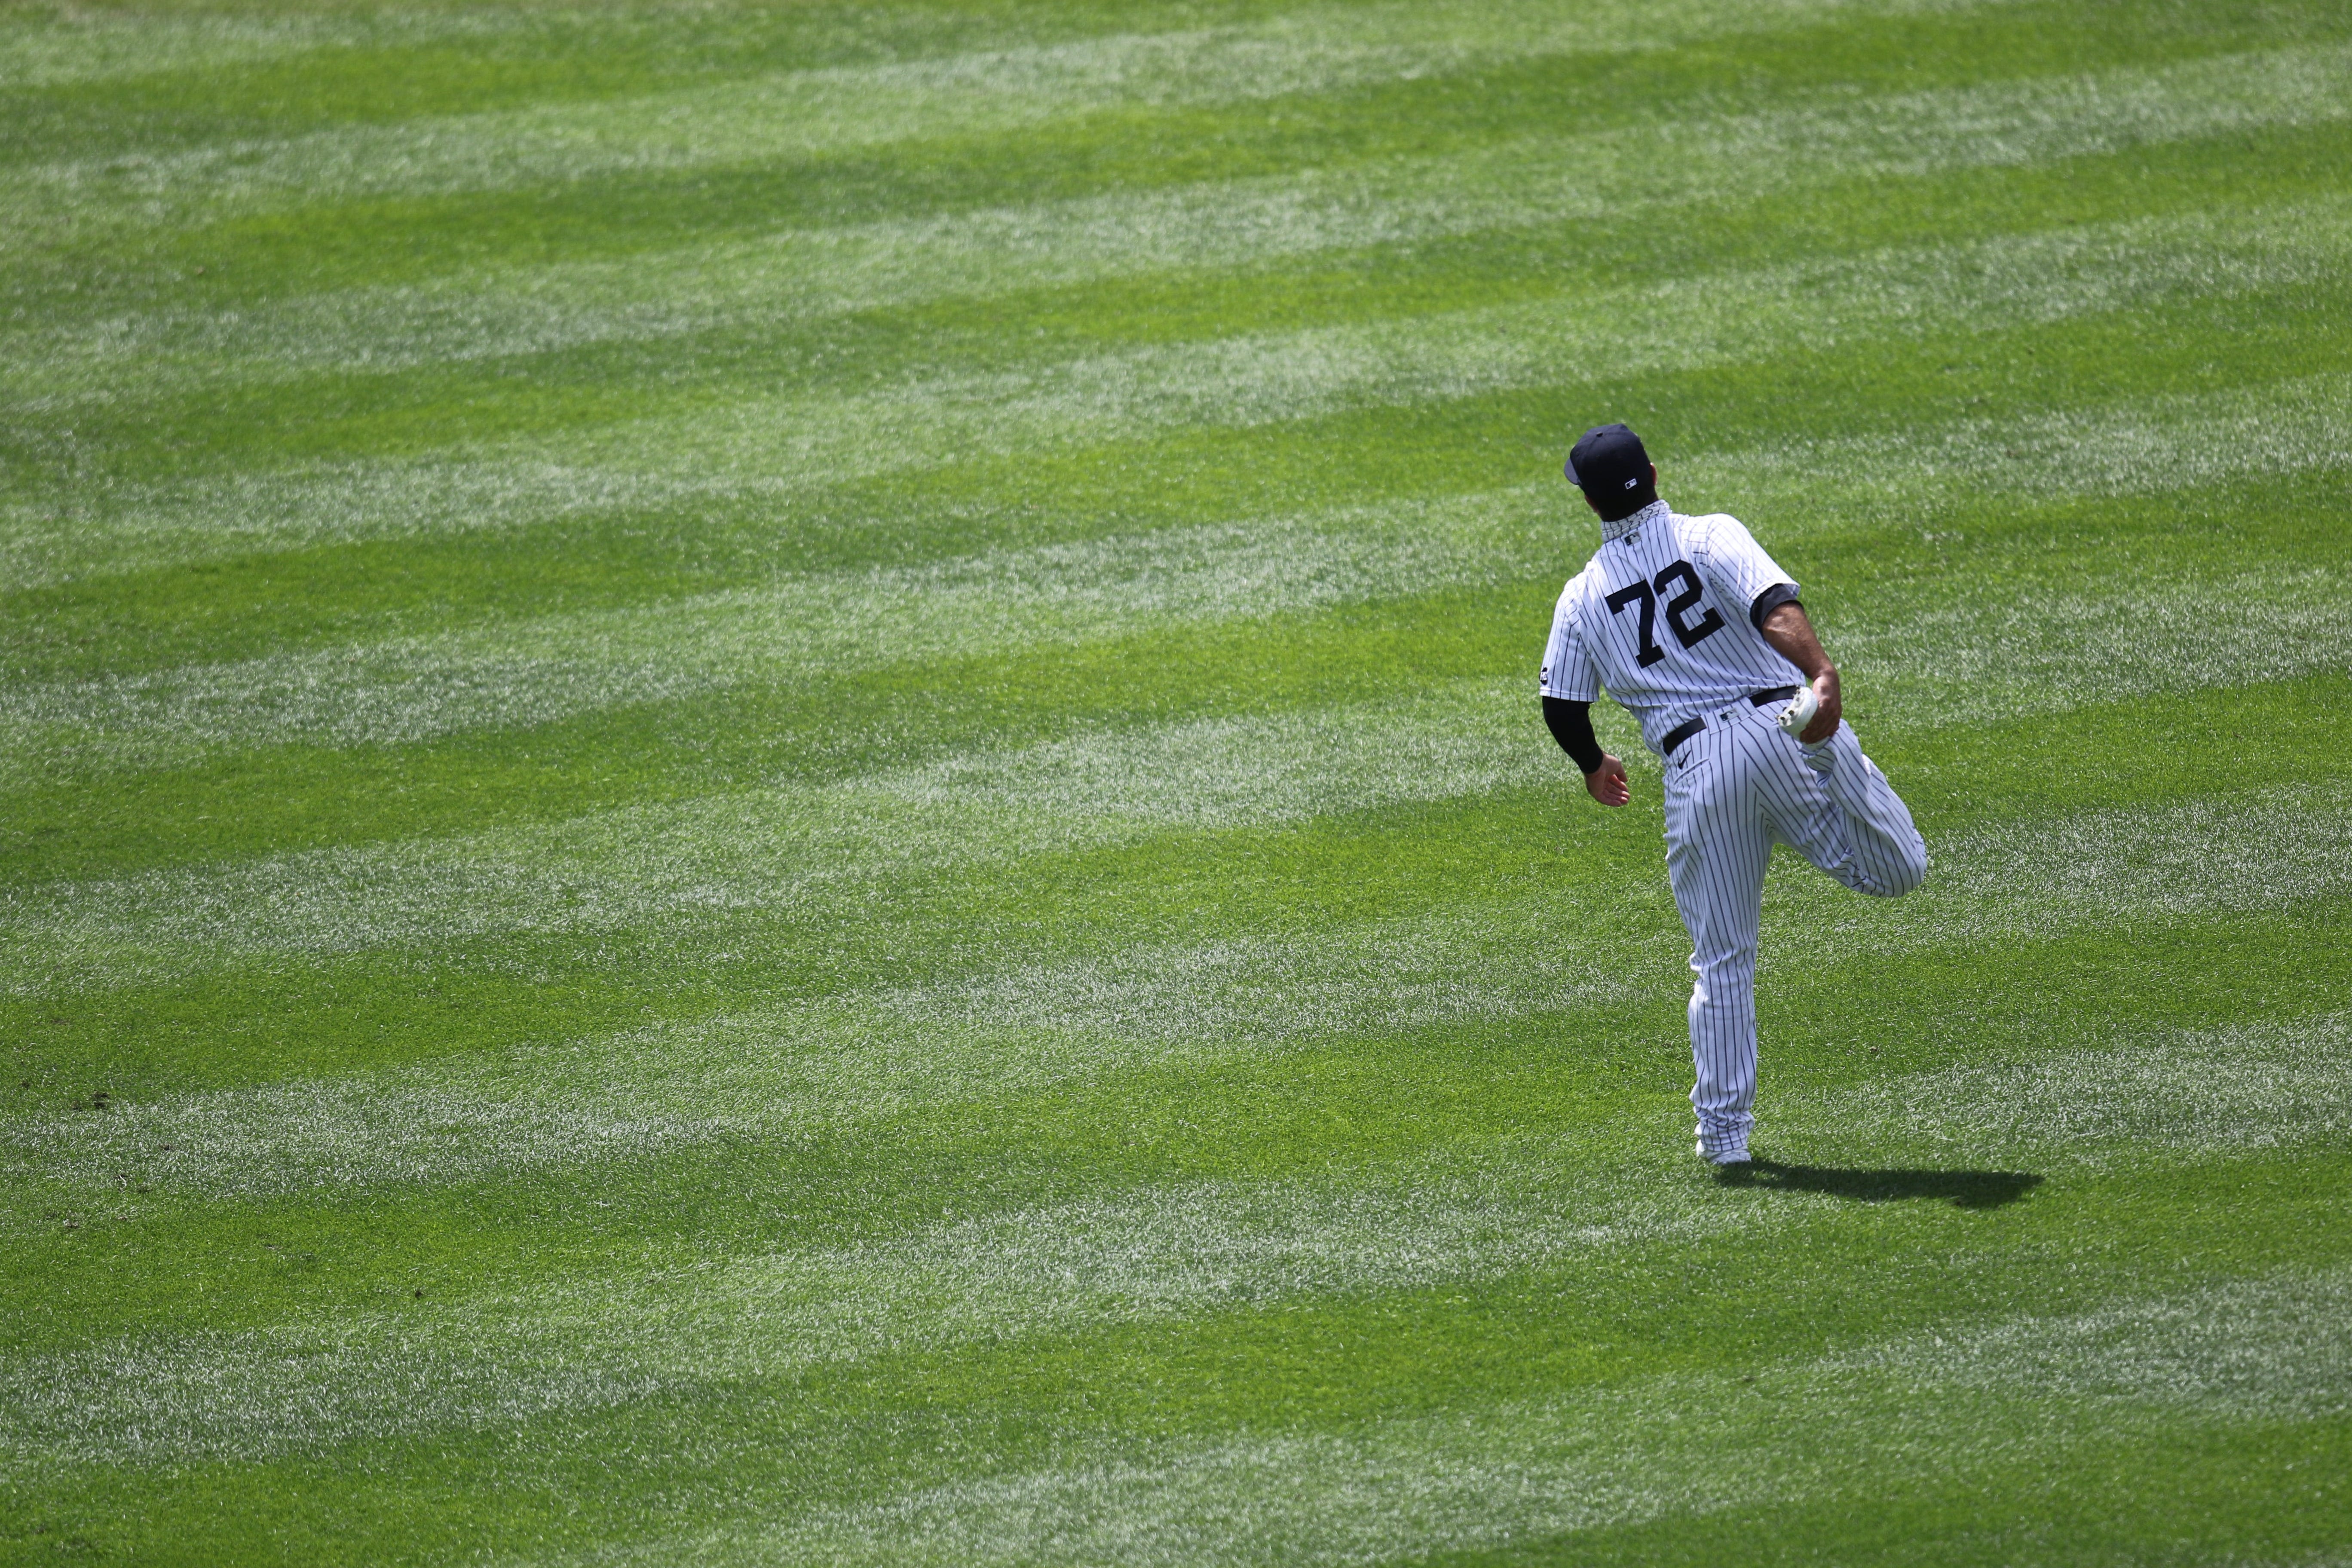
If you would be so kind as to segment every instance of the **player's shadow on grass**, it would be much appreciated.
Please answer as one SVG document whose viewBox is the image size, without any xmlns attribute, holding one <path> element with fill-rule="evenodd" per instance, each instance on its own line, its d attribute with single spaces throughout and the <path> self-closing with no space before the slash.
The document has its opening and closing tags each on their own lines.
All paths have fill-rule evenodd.
<svg viewBox="0 0 2352 1568">
<path fill-rule="evenodd" d="M 2042 1182 L 2041 1175 L 2026 1173 L 1982 1171 L 1867 1170 L 1787 1164 L 1759 1158 L 1746 1164 L 1725 1168 L 1717 1176 L 1721 1184 L 1772 1190 L 1824 1194 L 1868 1202 L 1927 1198 L 1947 1200 L 1956 1206 L 1973 1209 L 1995 1208 L 2020 1199 Z"/>
</svg>

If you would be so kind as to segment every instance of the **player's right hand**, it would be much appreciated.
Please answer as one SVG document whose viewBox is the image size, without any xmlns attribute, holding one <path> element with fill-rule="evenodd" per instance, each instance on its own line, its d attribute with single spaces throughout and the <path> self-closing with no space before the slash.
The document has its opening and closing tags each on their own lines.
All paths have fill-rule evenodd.
<svg viewBox="0 0 2352 1568">
<path fill-rule="evenodd" d="M 1811 684 L 1820 700 L 1820 707 L 1815 716 L 1798 736 L 1803 743 L 1813 744 L 1826 740 L 1835 733 L 1842 717 L 1842 690 L 1837 670 L 1832 667 L 1823 670 Z"/>
<path fill-rule="evenodd" d="M 1583 777 L 1589 793 L 1596 802 L 1605 806 L 1614 807 L 1625 805 L 1630 801 L 1630 788 L 1623 763 L 1613 754 L 1604 753 L 1601 764 Z"/>
</svg>

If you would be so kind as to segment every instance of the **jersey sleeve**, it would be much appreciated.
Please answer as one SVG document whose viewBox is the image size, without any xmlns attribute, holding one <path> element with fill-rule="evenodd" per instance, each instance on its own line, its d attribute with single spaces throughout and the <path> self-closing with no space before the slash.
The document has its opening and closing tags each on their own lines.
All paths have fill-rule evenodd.
<svg viewBox="0 0 2352 1568">
<path fill-rule="evenodd" d="M 1571 583 L 1559 599 L 1539 675 L 1539 695 L 1588 704 L 1599 698 L 1599 678 L 1581 637 L 1576 582 Z"/>
<path fill-rule="evenodd" d="M 1693 553 L 1695 563 L 1720 595 L 1746 616 L 1760 596 L 1776 586 L 1786 585 L 1790 598 L 1795 596 L 1796 583 L 1760 546 L 1743 524 L 1731 516 L 1719 514 L 1706 519 L 1703 538 Z"/>
</svg>

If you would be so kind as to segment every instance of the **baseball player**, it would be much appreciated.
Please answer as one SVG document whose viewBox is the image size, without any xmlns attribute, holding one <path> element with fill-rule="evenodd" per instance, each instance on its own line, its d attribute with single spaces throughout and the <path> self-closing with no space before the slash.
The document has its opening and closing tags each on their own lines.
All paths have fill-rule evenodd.
<svg viewBox="0 0 2352 1568">
<path fill-rule="evenodd" d="M 1841 884 L 1873 896 L 1899 897 L 1921 884 L 1928 859 L 1908 810 L 1843 721 L 1839 680 L 1798 599 L 1798 587 L 1730 515 L 1676 515 L 1656 495 L 1656 471 L 1636 433 L 1616 423 L 1587 430 L 1573 447 L 1565 472 L 1601 519 L 1603 543 L 1559 599 L 1538 682 L 1546 721 L 1599 804 L 1616 808 L 1631 799 L 1624 763 L 1598 746 L 1588 710 L 1602 687 L 1639 721 L 1644 743 L 1663 760 L 1667 864 L 1675 900 L 1693 942 L 1694 987 L 1687 1013 L 1695 1065 L 1698 1154 L 1720 1167 L 1747 1163 L 1758 1073 L 1754 985 L 1763 883 L 1773 843 L 1785 842 Z"/>
</svg>

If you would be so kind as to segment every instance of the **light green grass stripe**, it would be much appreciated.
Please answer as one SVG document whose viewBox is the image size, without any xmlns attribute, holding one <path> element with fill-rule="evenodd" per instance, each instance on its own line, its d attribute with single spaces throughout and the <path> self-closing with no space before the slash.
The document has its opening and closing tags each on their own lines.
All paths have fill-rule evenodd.
<svg viewBox="0 0 2352 1568">
<path fill-rule="evenodd" d="M 2289 474 L 2352 466 L 2352 376 L 2322 375 L 2292 378 L 2215 393 L 2021 410 L 1999 417 L 1920 425 L 1903 432 L 1792 439 L 1765 447 L 1668 460 L 1675 478 L 1720 510 L 1767 503 L 1785 514 L 1800 537 L 1822 537 L 1874 521 L 1928 521 L 1961 496 L 1989 494 L 2028 500 L 2157 494 L 2266 474 Z"/>
<path fill-rule="evenodd" d="M 1533 729 L 1528 689 L 1517 681 L 1462 681 L 1388 703 L 1105 732 L 1017 752 L 970 753 L 823 786 L 796 785 L 593 814 L 564 822 L 452 838 L 308 851 L 218 866 L 13 889 L 0 902 L 0 949 L 13 965 L 9 989 L 39 994 L 164 974 L 252 952 L 338 953 L 392 944 L 458 941 L 494 932 L 594 930 L 713 919 L 733 911 L 814 919 L 886 882 L 924 871 L 1142 841 L 1165 832 L 1247 826 L 1561 782 L 1561 763 Z M 2160 625 L 2203 625 L 2213 601 L 2202 592 L 2184 595 Z M 1981 702 L 2011 717 L 1993 693 L 1969 687 L 1955 721 L 1968 721 Z M 2200 657 L 2180 661 L 2197 680 L 2224 677 Z M 2281 837 L 2308 842 L 2305 830 L 2279 823 Z"/>
<path fill-rule="evenodd" d="M 493 1426 L 560 1410 L 609 1407 L 727 1376 L 770 1376 L 816 1364 L 1024 1334 L 1063 1332 L 1315 1295 L 1417 1289 L 1444 1279 L 1496 1277 L 1580 1253 L 1663 1238 L 1690 1241 L 1741 1221 L 1710 1213 L 1663 1177 L 1662 1160 L 1572 1164 L 1549 1149 L 1515 1148 L 1312 1179 L 1189 1184 L 1113 1193 L 1045 1208 L 950 1220 L 899 1238 L 828 1251 L 725 1261 L 656 1278 L 584 1272 L 526 1293 L 293 1322 L 254 1331 L 149 1337 L 69 1352 L 0 1356 L 0 1449 L 27 1460 L 81 1462 L 247 1457 L 437 1428 Z"/>
<path fill-rule="evenodd" d="M 92 574 L 166 567 L 250 553 L 361 541 L 505 531 L 589 513 L 682 503 L 751 489 L 740 483 L 722 486 L 680 475 L 649 476 L 589 467 L 558 458 L 488 460 L 436 458 L 312 465 L 301 469 L 172 482 L 91 474 L 52 487 L 16 474 L 11 493 L 0 497 L 0 584 L 11 588 L 44 586 Z"/>
<path fill-rule="evenodd" d="M 0 89 L 34 90 L 153 73 L 229 68 L 280 59 L 323 48 L 357 48 L 438 38 L 477 37 L 496 28 L 495 14 L 484 12 L 415 16 L 385 13 L 365 17 L 288 14 L 274 16 L 112 16 L 31 14 L 29 6 L 16 16 L 0 16 Z"/>
<path fill-rule="evenodd" d="M 2352 572 L 2344 567 L 2276 568 L 2222 576 L 2117 561 L 2094 591 L 2065 592 L 2036 584 L 1979 599 L 1953 595 L 1947 582 L 1937 595 L 1896 592 L 1824 618 L 1843 664 L 1870 682 L 1872 708 L 1913 726 L 1990 722 L 2029 714 L 2047 714 L 2159 692 L 2217 688 L 2345 668 L 2352 663 Z"/>
<path fill-rule="evenodd" d="M 1848 1163 L 1880 1150 L 1951 1165 L 2015 1157 L 2019 1151 L 2059 1151 L 2089 1169 L 2125 1165 L 2152 1151 L 2255 1150 L 2343 1136 L 2352 1123 L 2352 1018 L 2247 1025 L 2154 1043 L 2138 1041 L 2042 1054 L 2021 1061 L 1964 1064 L 1832 1091 L 1793 1095 L 1772 1107 L 1766 1139 L 1777 1153 L 1792 1148 L 1819 1154 L 1834 1146 Z"/>
<path fill-rule="evenodd" d="M 1525 682 L 1445 682 L 1422 694 L 1359 708 L 1202 721 L 1090 736 L 1034 749 L 975 754 L 821 786 L 789 784 L 745 794 L 625 808 L 513 832 L 278 857 L 225 867 L 9 893 L 7 951 L 40 960 L 18 983 L 54 984 L 87 964 L 183 964 L 224 939 L 235 951 L 344 952 L 387 942 L 456 941 L 495 931 L 592 929 L 664 917 L 711 918 L 730 911 L 815 912 L 845 896 L 862 900 L 877 881 L 950 867 L 1138 841 L 1165 831 L 1289 822 L 1391 803 L 1476 795 L 1558 773 L 1525 733 L 1531 703 Z"/>
<path fill-rule="evenodd" d="M 1402 4 L 1307 7 L 1250 25 L 1158 33 L 1130 33 L 866 66 L 824 68 L 612 100 L 562 102 L 133 156 L 64 162 L 0 174 L 0 209 L 26 229 L 85 225 L 100 216 L 142 228 L 324 200 L 493 189 L 624 172 L 674 171 L 791 158 L 921 139 L 956 139 L 1015 131 L 1109 108 L 1224 103 L 1318 91 L 1551 54 L 1658 47 L 1751 28 L 1809 25 L 1837 16 L 1969 9 L 1948 0 L 1617 0 L 1564 10 L 1538 0 L 1491 0 L 1441 8 Z"/>
<path fill-rule="evenodd" d="M 499 522 L 513 526 L 590 506 L 650 506 L 715 495 L 758 497 L 781 509 L 811 488 L 994 454 L 1036 453 L 1205 428 L 1234 428 L 1656 372 L 1765 362 L 1835 342 L 1909 338 L 1930 331 L 1994 331 L 2165 304 L 2337 281 L 2352 254 L 2352 196 L 2228 215 L 2198 213 L 1670 280 L 1468 311 L 1118 352 L 986 374 L 945 374 L 889 392 L 851 396 L 760 395 L 611 425 L 451 449 L 430 459 L 382 459 L 306 472 L 195 479 L 172 486 L 81 473 L 65 493 L 17 495 L 0 513 L 0 557 L 19 584 L 110 563 L 242 543 L 375 536 Z"/>
<path fill-rule="evenodd" d="M 1563 525 L 1564 485 L 1458 499 L 1003 551 L 925 566 L 787 576 L 776 586 L 480 627 L 453 634 L 18 689 L 0 698 L 0 732 L 20 760 L 58 745 L 92 758 L 149 763 L 217 748 L 287 743 L 399 743 L 467 729 L 531 724 L 621 702 L 676 699 L 740 683 L 929 663 L 995 652 L 1063 647 L 1236 618 L 1296 615 L 1339 604 L 1521 579 L 1557 562 L 1573 537 Z"/>
<path fill-rule="evenodd" d="M 53 767 L 154 767 L 279 744 L 403 744 L 468 730 L 534 725 L 625 703 L 681 700 L 722 689 L 1141 636 L 1185 626 L 1305 614 L 1333 605 L 1570 574 L 1595 537 L 1563 485 L 1548 480 L 1483 495 L 993 552 L 920 567 L 811 574 L 767 587 L 239 661 L 19 686 L 0 694 L 0 778 L 36 776 Z M 1842 658 L 1918 722 L 1962 721 L 2150 693 L 2293 677 L 2352 662 L 2352 618 L 2338 563 L 2220 573 L 2158 555 L 2117 559 L 2093 588 L 1956 599 L 1943 578 L 1913 594 L 1882 591 L 1832 621 Z M 1823 500 L 1862 497 L 1864 516 L 1933 517 L 1938 502 L 2021 484 L 2037 495 L 2116 494 L 2352 462 L 2352 379 L 2323 376 L 2279 387 L 1922 432 L 1912 437 L 1700 458 L 1675 467 L 1665 492 L 1685 510 L 1738 495 L 1739 510 L 1822 517 Z M 1767 542 L 1783 550 L 1807 535 L 1798 527 Z"/>
<path fill-rule="evenodd" d="M 964 295 L 980 296 L 1177 268 L 1237 268 L 1324 249 L 1412 241 L 1764 195 L 1866 174 L 1918 178 L 1963 167 L 2036 163 L 2234 131 L 2320 122 L 2352 115 L 2352 50 L 2263 51 L 2173 66 L 1818 103 L 1771 113 L 1699 117 L 1580 136 L 1536 136 L 1454 155 L 808 231 L 627 258 L 456 274 L 416 285 L 350 290 L 223 310 L 152 312 L 0 335 L 0 363 L 12 368 L 1 405 L 61 413 L 57 400 L 290 375 L 319 367 L 390 370 L 427 363 L 554 352 L 597 341 L 639 340 Z"/>
<path fill-rule="evenodd" d="M 364 1075 L 117 1101 L 107 1117 L 44 1114 L 0 1123 L 0 1167 L 10 1178 L 107 1196 L 127 1183 L 159 1182 L 176 1194 L 241 1199 L 405 1183 L 441 1184 L 652 1154 L 735 1134 L 824 1135 L 954 1103 L 989 1103 L 1106 1072 L 1202 1064 L 1337 1038 L 1390 1037 L 1423 1027 L 1606 1003 L 1636 985 L 1674 987 L 1685 956 L 1662 884 L 1632 900 L 1569 886 L 1542 900 L 1318 928 L 1313 935 L 1239 934 L 1194 945 L 1142 944 L 1111 960 L 1034 963 L 929 986 L 861 992 Z M 1580 909 L 1611 940 L 1562 942 L 1556 932 Z M 1648 918 L 1635 931 L 1605 925 Z"/>
<path fill-rule="evenodd" d="M 404 10 L 387 7 L 359 13 L 253 12 L 177 15 L 153 10 L 137 15 L 59 9 L 0 16 L 0 89 L 37 90 L 141 76 L 190 74 L 278 62 L 320 51 L 346 51 L 457 44 L 541 31 L 552 20 L 576 20 L 580 15 L 501 5 Z"/>
<path fill-rule="evenodd" d="M 28 1461 L 77 1463 L 249 1457 L 424 1430 L 498 1426 L 557 1410 L 608 1407 L 727 1379 L 772 1377 L 810 1364 L 1259 1306 L 1478 1283 L 1597 1252 L 1763 1234 L 1840 1210 L 1829 1195 L 1725 1193 L 1675 1176 L 1690 1157 L 1664 1124 L 1686 1114 L 1669 1104 L 1570 1142 L 1517 1139 L 1308 1178 L 1184 1182 L 941 1222 L 896 1237 L 806 1252 L 710 1261 L 646 1278 L 642 1262 L 516 1293 L 293 1321 L 253 1330 L 130 1337 L 71 1351 L 0 1356 L 0 1445 Z M 2352 1041 L 2340 1016 L 2195 1042 L 2142 1041 L 2128 1047 L 2142 1082 L 2181 1083 L 2221 1053 L 2245 1068 L 2341 1079 Z M 2341 1135 L 2347 1111 L 2339 1094 L 2329 1121 L 2275 1126 L 2259 1098 L 2197 1142 L 2198 1155 L 2228 1155 L 2242 1127 L 2262 1146 Z M 2087 1151 L 2080 1136 L 2063 1148 L 2037 1139 L 2006 1152 L 2055 1169 Z M 1816 1100 L 1820 1133 L 1834 1134 L 1845 1100 Z M 1954 1103 L 1988 1122 L 1999 1109 Z"/>
<path fill-rule="evenodd" d="M 1390 1036 L 1437 1025 L 1587 1008 L 1641 991 L 1676 992 L 1688 950 L 1658 876 L 1635 888 L 1570 885 L 1532 899 L 1321 929 L 1313 937 L 1238 932 L 1194 944 L 1143 943 L 1116 957 L 978 971 L 944 985 L 836 994 L 729 1016 L 423 1064 L 381 1074 L 120 1100 L 105 1117 L 51 1111 L 7 1123 L 0 1145 L 12 1175 L 99 1194 L 146 1181 L 215 1197 L 267 1197 L 308 1189 L 471 1181 L 510 1171 L 629 1158 L 730 1136 L 812 1134 L 949 1103 L 982 1102 L 1112 1070 L 1204 1063 L 1336 1038 Z M 1767 903 L 1765 975 L 1830 942 L 1846 958 L 2048 941 L 2112 923 L 2271 909 L 2352 891 L 2352 806 L 2341 791 L 2295 791 L 2253 808 L 2210 800 L 2134 812 L 2105 811 L 1937 840 L 1929 887 L 1899 903 L 1861 900 L 1806 870 L 1777 878 Z M 1979 1152 L 2030 1124 L 2178 1142 L 2236 1126 L 2209 1102 L 2200 1120 L 2179 1126 L 2150 1120 L 2167 1101 L 2160 1082 L 2116 1072 L 2074 1081 L 2072 1116 L 2042 1112 L 2067 1084 L 2063 1073 L 1971 1068 L 1959 1088 L 1922 1092 L 1833 1124 L 1878 1143 L 1930 1135 Z M 2352 1087 L 2284 1077 L 2271 1061 L 2271 1112 L 2299 1103 L 2341 1126 L 2352 1113 Z M 1936 1102 L 1983 1104 L 1994 1086 L 2020 1113 L 1990 1128 L 1937 1117 Z M 2217 1067 L 2208 1080 L 2214 1094 L 2251 1093 Z"/>
<path fill-rule="evenodd" d="M 1729 1369 L 1602 1385 L 1549 1401 L 1392 1415 L 1333 1430 L 1280 1429 L 1206 1442 L 1089 1444 L 1054 1468 L 973 1479 L 867 1503 L 723 1527 L 698 1539 L 530 1561 L 825 1565 L 996 1564 L 1361 1564 L 1507 1546 L 1615 1525 L 1938 1483 L 2027 1449 L 2053 1468 L 2112 1438 L 2221 1421 L 2315 1421 L 2342 1415 L 2352 1368 L 2352 1274 L 2292 1269 L 2167 1298 L 2121 1301 L 2072 1317 L 2034 1317 L 1900 1337 L 1861 1352 L 1762 1365 L 1742 1381 Z M 1953 1432 L 1979 1439 L 1956 1456 Z"/>
<path fill-rule="evenodd" d="M 1013 752 L 977 751 L 822 785 L 796 785 L 595 813 L 559 823 L 459 837 L 311 851 L 206 868 L 14 889 L 0 903 L 0 950 L 24 955 L 13 986 L 47 989 L 100 973 L 178 965 L 173 951 L 331 952 L 431 938 L 457 940 L 492 931 L 590 929 L 750 910 L 791 910 L 912 870 L 1141 840 L 1164 832 L 1270 824 L 1559 781 L 1560 763 L 1532 726 L 1530 693 L 1517 679 L 1445 682 L 1423 693 L 1364 705 L 1110 731 Z M 2338 658 L 2347 629 L 2339 595 L 2334 618 L 2264 616 L 2281 584 L 2264 577 L 2252 583 L 2193 579 L 2167 600 L 2128 610 L 2123 596 L 2083 605 L 2092 627 L 2113 616 L 2179 636 L 2176 643 L 2132 646 L 2133 661 L 2108 661 L 2114 697 L 2170 676 L 2189 690 L 2248 673 L 2217 661 L 2213 629 L 2238 625 L 2255 651 L 2302 647 Z M 2021 656 L 2017 685 L 1977 685 L 1978 659 L 1927 647 L 1906 693 L 1896 671 L 1864 666 L 1855 674 L 1894 689 L 1912 726 L 2053 710 L 2084 690 L 2047 691 Z M 1941 712 L 1916 700 L 1941 657 L 1958 661 L 1960 679 L 1939 688 L 1950 702 Z M 2098 650 L 2088 629 L 2057 627 L 2062 648 Z"/>
<path fill-rule="evenodd" d="M 903 390 L 865 395 L 748 397 L 723 407 L 564 432 L 561 450 L 640 472 L 695 466 L 718 474 L 842 479 L 971 458 L 1153 437 L 1172 429 L 1246 426 L 1654 372 L 1761 362 L 1836 342 L 1984 331 L 2338 280 L 2352 252 L 2352 196 L 2222 214 L 2205 212 L 2056 229 L 1578 292 L 1496 307 L 1131 349 L 1001 372 L 933 377 Z M 530 454 L 552 456 L 542 438 L 525 438 Z"/>
</svg>

